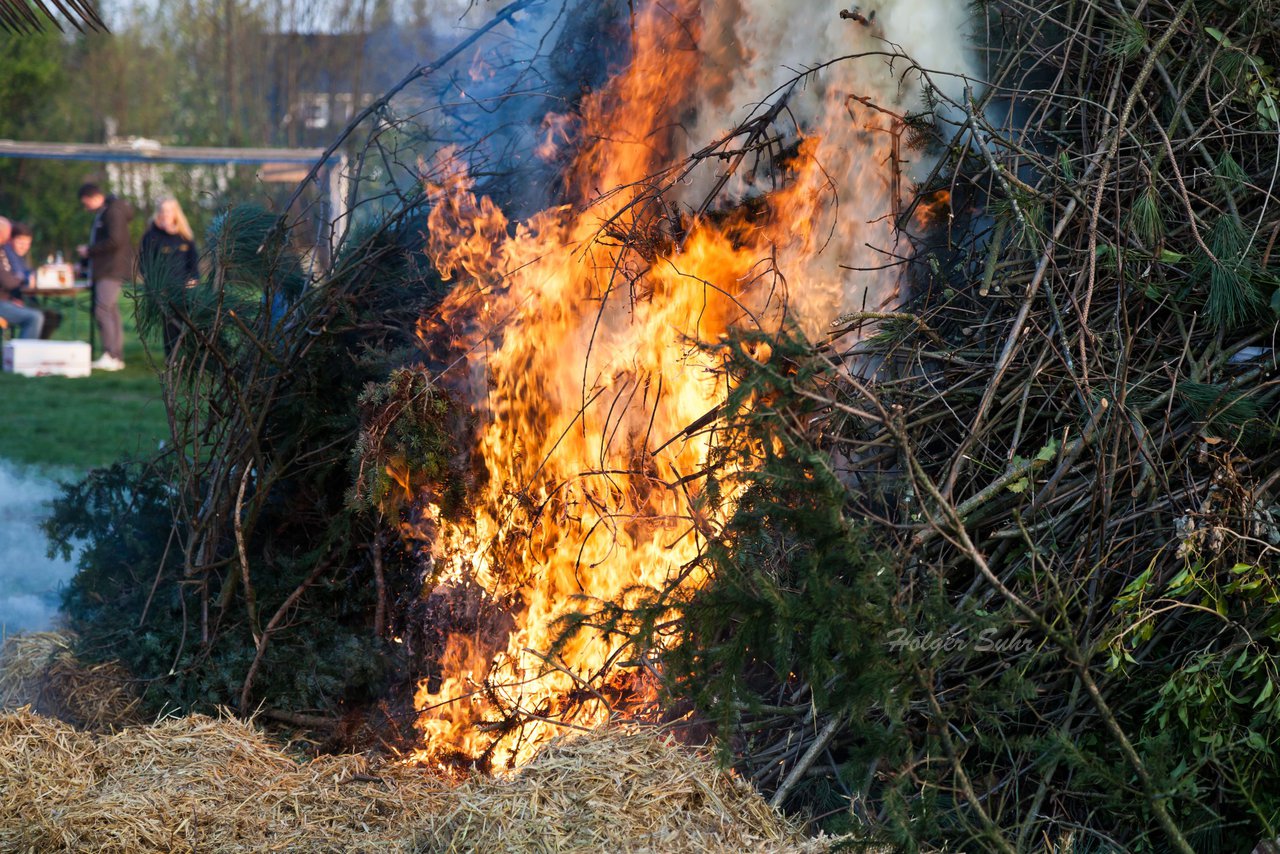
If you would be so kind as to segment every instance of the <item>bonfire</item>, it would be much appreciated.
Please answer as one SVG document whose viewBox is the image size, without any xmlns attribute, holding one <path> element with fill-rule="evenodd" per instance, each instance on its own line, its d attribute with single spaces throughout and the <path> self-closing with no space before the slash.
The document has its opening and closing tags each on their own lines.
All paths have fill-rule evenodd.
<svg viewBox="0 0 1280 854">
<path fill-rule="evenodd" d="M 218 222 L 210 287 L 153 304 L 143 322 L 181 328 L 164 377 L 174 442 L 156 460 L 99 472 L 69 489 L 49 527 L 62 542 L 90 538 L 67 604 L 85 656 L 125 666 L 147 707 L 304 725 L 329 751 L 374 750 L 390 760 L 319 759 L 300 771 L 256 740 L 232 801 L 268 766 L 282 769 L 263 823 L 311 833 L 287 794 L 333 781 L 332 833 L 359 823 L 344 786 L 377 787 L 386 816 L 451 802 L 410 824 L 461 850 L 487 847 L 499 827 L 512 851 L 540 847 L 681 850 L 802 845 L 738 779 L 807 821 L 869 844 L 1011 851 L 1052 844 L 1186 852 L 1280 833 L 1277 552 L 1276 276 L 1277 28 L 1260 3 L 984 4 L 888 0 L 874 9 L 747 0 L 538 3 L 516 0 L 359 113 L 330 150 L 349 155 L 351 210 L 324 234 L 325 265 L 304 216 L 319 170 L 302 183 L 287 215 L 236 207 Z M 103 736 L 76 735 L 21 713 L 9 727 L 54 727 L 67 755 L 138 756 L 139 743 L 192 729 L 249 744 L 249 731 L 201 717 Z M 585 795 L 609 791 L 644 808 L 632 816 L 578 820 Z M 715 771 L 668 741 L 713 746 L 737 776 Z M 99 792 L 116 771 L 80 768 L 66 792 Z M 645 811 L 668 795 L 689 823 L 676 829 Z M 445 795 L 436 779 L 469 780 Z"/>
</svg>

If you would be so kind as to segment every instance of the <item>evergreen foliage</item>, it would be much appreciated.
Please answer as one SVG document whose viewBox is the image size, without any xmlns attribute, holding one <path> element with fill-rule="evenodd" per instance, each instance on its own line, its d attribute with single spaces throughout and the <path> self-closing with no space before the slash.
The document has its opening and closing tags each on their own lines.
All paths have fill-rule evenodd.
<svg viewBox="0 0 1280 854">
<path fill-rule="evenodd" d="M 353 449 L 354 481 L 349 498 L 350 504 L 371 509 L 384 508 L 390 510 L 421 495 L 424 488 L 437 490 L 443 494 L 442 509 L 449 516 L 457 511 L 463 499 L 462 479 L 453 469 L 457 452 L 448 420 L 451 409 L 448 397 L 435 386 L 424 369 L 397 368 L 384 383 L 368 385 L 358 400 L 364 415 L 360 434 Z"/>
<path fill-rule="evenodd" d="M 151 712 L 196 711 L 211 713 L 234 703 L 255 648 L 249 625 L 226 613 L 215 644 L 202 643 L 191 618 L 201 606 L 197 589 L 183 576 L 181 557 L 171 538 L 173 491 L 161 465 L 122 462 L 94 472 L 57 499 L 45 529 L 67 557 L 75 545 L 84 542 L 77 573 L 65 593 L 63 605 L 86 660 L 118 660 L 125 664 L 143 689 L 144 700 Z M 383 688 L 388 651 L 365 629 L 372 591 L 357 575 L 337 576 L 320 586 L 308 600 L 307 631 L 283 633 L 267 650 L 257 694 L 272 708 L 333 709 L 339 701 L 374 695 Z M 272 572 L 260 573 L 256 593 L 264 609 L 280 604 L 317 557 L 314 551 L 274 555 Z M 322 543 L 335 543 L 352 532 L 343 524 L 323 533 Z"/>
<path fill-rule="evenodd" d="M 384 698 L 403 661 L 374 614 L 386 612 L 387 587 L 403 590 L 401 555 L 392 547 L 383 556 L 379 508 L 369 501 L 351 502 L 353 448 L 360 466 L 362 417 L 380 418 L 393 448 L 436 476 L 449 449 L 439 429 L 450 408 L 419 371 L 392 372 L 411 353 L 418 317 L 444 292 L 437 278 L 423 277 L 404 245 L 415 228 L 412 209 L 357 237 L 324 278 L 313 282 L 274 214 L 242 205 L 219 217 L 210 236 L 215 251 L 211 272 L 195 289 L 160 277 L 148 278 L 138 319 L 146 329 L 174 323 L 182 330 L 164 373 L 173 437 L 168 451 L 149 464 L 120 464 L 68 487 L 47 527 L 56 543 L 87 543 L 65 605 L 87 658 L 117 658 L 146 685 L 151 708 L 208 711 L 222 705 L 337 714 L 345 705 Z M 416 405 L 380 416 L 399 391 Z M 377 266 L 350 263 L 371 256 L 381 259 Z"/>
<path fill-rule="evenodd" d="M 903 549 L 892 528 L 870 522 L 868 496 L 880 495 L 879 515 L 909 520 L 914 502 L 903 482 L 873 482 L 838 472 L 830 403 L 847 392 L 829 355 L 790 335 L 769 341 L 741 334 L 724 345 L 733 385 L 718 444 L 716 496 L 743 488 L 728 522 L 707 544 L 695 571 L 706 583 L 690 589 L 683 574 L 667 589 L 630 608 L 617 606 L 565 624 L 570 633 L 585 623 L 628 633 L 638 648 L 661 657 L 672 707 L 688 702 L 718 729 L 720 747 L 765 789 L 776 787 L 825 722 L 836 722 L 836 734 L 789 794 L 829 828 L 911 852 L 946 844 L 961 850 L 994 850 L 1019 833 L 1036 786 L 1023 789 L 1011 779 L 985 802 L 986 822 L 960 790 L 962 772 L 995 786 L 1006 774 L 1032 773 L 1068 814 L 1107 816 L 1106 837 L 1125 841 L 1123 850 L 1163 851 L 1155 817 L 1120 745 L 1100 724 L 1062 730 L 1047 720 L 1088 701 L 1070 686 L 1073 655 L 1008 604 L 978 593 L 971 566 L 961 557 L 923 559 Z M 1183 571 L 1161 578 L 1149 570 L 1115 593 L 1115 604 L 1088 633 L 1111 644 L 1090 657 L 1105 698 L 1172 814 L 1198 850 L 1215 850 L 1234 834 L 1268 839 L 1280 820 L 1280 804 L 1269 782 L 1280 769 L 1280 698 L 1275 689 L 1280 597 L 1268 566 L 1225 562 L 1203 531 L 1187 538 Z M 1003 556 L 1011 588 L 1073 632 L 1081 632 L 1078 596 L 1103 579 L 1049 577 L 1041 561 L 1062 559 L 1072 546 L 1049 540 Z M 1234 409 L 1221 388 L 1179 385 L 1191 418 Z M 1053 462 L 1061 449 L 1050 443 L 1037 458 Z"/>
<path fill-rule="evenodd" d="M 774 343 L 773 359 L 763 367 L 748 354 L 763 341 L 746 335 L 729 342 L 731 373 L 737 381 L 730 397 L 715 467 L 735 473 L 710 488 L 713 493 L 742 490 L 727 526 L 705 547 L 699 568 L 706 576 L 706 586 L 680 603 L 668 638 L 676 641 L 667 663 L 675 692 L 690 698 L 728 732 L 739 720 L 741 705 L 777 704 L 778 685 L 811 685 L 814 703 L 822 710 L 860 718 L 870 702 L 882 696 L 891 668 L 884 641 L 892 618 L 893 575 L 890 557 L 870 543 L 864 524 L 846 518 L 842 512 L 845 490 L 822 453 L 797 441 L 786 425 L 812 416 L 812 409 L 787 391 L 815 366 L 791 361 L 804 354 L 794 339 Z M 778 363 L 788 366 L 784 372 L 770 366 Z"/>
</svg>

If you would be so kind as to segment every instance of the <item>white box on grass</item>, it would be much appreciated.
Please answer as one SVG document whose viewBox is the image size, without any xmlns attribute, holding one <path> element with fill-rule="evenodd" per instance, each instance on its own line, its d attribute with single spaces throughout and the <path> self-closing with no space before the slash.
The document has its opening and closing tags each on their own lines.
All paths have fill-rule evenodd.
<svg viewBox="0 0 1280 854">
<path fill-rule="evenodd" d="M 91 349 L 87 342 L 78 342 L 18 339 L 4 343 L 3 352 L 3 368 L 5 372 L 31 376 L 51 376 L 86 377 L 90 375 Z"/>
</svg>

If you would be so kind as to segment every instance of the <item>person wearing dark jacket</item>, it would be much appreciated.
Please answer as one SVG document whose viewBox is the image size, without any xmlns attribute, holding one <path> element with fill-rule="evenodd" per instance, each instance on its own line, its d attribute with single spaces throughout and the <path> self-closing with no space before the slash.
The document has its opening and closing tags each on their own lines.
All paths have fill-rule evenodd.
<svg viewBox="0 0 1280 854">
<path fill-rule="evenodd" d="M 106 196 L 96 184 L 84 184 L 79 191 L 79 199 L 84 208 L 95 215 L 88 245 L 80 247 L 81 256 L 88 260 L 94 299 L 94 316 L 102 335 L 103 355 L 93 363 L 93 368 L 112 371 L 123 369 L 123 329 L 118 303 L 124 280 L 132 274 L 135 262 L 128 227 L 134 213 L 128 203 L 113 196 Z"/>
<path fill-rule="evenodd" d="M 138 269 L 145 286 L 148 297 L 160 305 L 167 319 L 164 326 L 164 353 L 168 357 L 182 329 L 182 323 L 173 316 L 174 295 L 197 284 L 199 279 L 199 255 L 192 230 L 178 201 L 168 197 L 161 202 L 149 228 L 142 238 L 139 249 Z"/>
<path fill-rule="evenodd" d="M 22 271 L 16 269 L 12 263 L 8 245 L 12 234 L 12 223 L 6 218 L 0 217 L 0 317 L 13 326 L 19 337 L 26 339 L 39 339 L 44 321 L 42 312 L 25 306 L 20 297 L 20 291 L 27 286 L 27 281 Z"/>
</svg>

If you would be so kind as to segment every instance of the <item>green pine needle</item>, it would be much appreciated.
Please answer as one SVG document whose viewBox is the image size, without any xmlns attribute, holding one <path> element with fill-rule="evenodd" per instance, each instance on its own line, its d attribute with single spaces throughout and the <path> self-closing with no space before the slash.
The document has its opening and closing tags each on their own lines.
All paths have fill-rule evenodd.
<svg viewBox="0 0 1280 854">
<path fill-rule="evenodd" d="M 1229 390 L 1227 384 L 1212 384 L 1185 380 L 1177 385 L 1178 394 L 1194 417 L 1205 422 L 1204 431 L 1239 441 L 1250 442 L 1262 441 L 1275 432 L 1275 427 L 1267 421 L 1259 404 L 1249 396 L 1248 391 Z"/>
<path fill-rule="evenodd" d="M 1241 186 L 1247 179 L 1247 174 L 1229 152 L 1224 151 L 1215 164 L 1215 174 L 1229 184 L 1233 189 Z"/>
<path fill-rule="evenodd" d="M 1214 259 L 1203 258 L 1201 265 L 1202 272 L 1207 274 L 1208 293 L 1205 308 L 1210 320 L 1226 328 L 1234 328 L 1254 316 L 1264 307 L 1266 302 L 1254 281 L 1257 270 L 1244 256 L 1247 237 L 1236 218 L 1224 214 L 1215 221 L 1208 240 Z"/>
<path fill-rule="evenodd" d="M 1145 247 L 1150 248 L 1156 247 L 1164 236 L 1165 230 L 1164 222 L 1160 214 L 1158 196 L 1153 184 L 1135 199 L 1128 218 L 1128 228 L 1139 237 Z"/>
<path fill-rule="evenodd" d="M 1127 60 L 1131 60 L 1139 56 L 1148 43 L 1146 30 L 1142 23 L 1132 16 L 1117 16 L 1111 38 L 1107 41 L 1107 50 L 1110 54 Z"/>
</svg>

